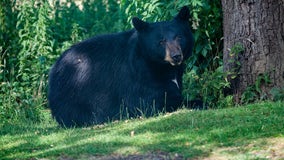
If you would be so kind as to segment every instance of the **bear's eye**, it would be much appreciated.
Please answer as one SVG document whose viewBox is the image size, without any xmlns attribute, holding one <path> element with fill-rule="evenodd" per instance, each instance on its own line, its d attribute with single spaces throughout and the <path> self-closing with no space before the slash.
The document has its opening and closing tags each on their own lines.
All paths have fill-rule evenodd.
<svg viewBox="0 0 284 160">
<path fill-rule="evenodd" d="M 166 43 L 166 39 L 163 39 L 159 41 L 160 46 L 161 45 L 165 45 Z"/>
</svg>

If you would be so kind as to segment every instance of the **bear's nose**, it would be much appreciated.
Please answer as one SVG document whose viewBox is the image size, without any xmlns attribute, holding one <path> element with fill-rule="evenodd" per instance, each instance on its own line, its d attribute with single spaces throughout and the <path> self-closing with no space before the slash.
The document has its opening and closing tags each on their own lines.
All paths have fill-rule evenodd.
<svg viewBox="0 0 284 160">
<path fill-rule="evenodd" d="M 172 59 L 176 62 L 181 62 L 182 60 L 182 55 L 181 54 L 177 54 L 173 56 L 172 55 Z"/>
</svg>

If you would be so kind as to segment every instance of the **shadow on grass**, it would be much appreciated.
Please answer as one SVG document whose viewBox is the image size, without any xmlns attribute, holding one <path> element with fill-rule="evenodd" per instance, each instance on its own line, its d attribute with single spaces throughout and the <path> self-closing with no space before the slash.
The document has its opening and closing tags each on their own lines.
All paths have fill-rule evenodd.
<svg viewBox="0 0 284 160">
<path fill-rule="evenodd" d="M 59 156 L 66 155 L 75 158 L 79 158 L 83 155 L 90 155 L 92 156 L 114 154 L 140 154 L 152 152 L 165 152 L 173 154 L 178 154 L 188 158 L 206 157 L 211 153 L 212 149 L 225 146 L 240 147 L 248 145 L 251 141 L 267 137 L 283 136 L 284 128 L 284 105 L 281 103 L 262 103 L 241 108 L 237 108 L 217 110 L 197 111 L 182 110 L 171 114 L 143 120 L 135 120 L 126 122 L 112 123 L 99 127 L 80 128 L 68 129 L 59 128 L 56 124 L 31 124 L 5 125 L 0 128 L 0 156 L 4 159 L 17 159 L 40 158 L 46 157 L 55 159 Z"/>
<path fill-rule="evenodd" d="M 153 148 L 157 149 L 161 148 L 169 152 L 176 152 L 184 155 L 187 157 L 193 157 L 206 156 L 211 153 L 212 148 L 223 147 L 242 147 L 248 145 L 253 141 L 259 139 L 271 137 L 283 136 L 284 130 L 284 104 L 280 102 L 276 103 L 264 103 L 256 105 L 250 105 L 246 107 L 216 110 L 198 111 L 184 111 L 150 121 L 131 129 L 125 129 L 121 132 L 124 134 L 134 131 L 139 134 L 142 134 L 146 132 L 156 133 L 158 135 L 156 143 L 151 144 L 142 148 L 146 151 Z M 164 145 L 169 145 L 167 146 L 160 146 L 159 144 Z"/>
</svg>

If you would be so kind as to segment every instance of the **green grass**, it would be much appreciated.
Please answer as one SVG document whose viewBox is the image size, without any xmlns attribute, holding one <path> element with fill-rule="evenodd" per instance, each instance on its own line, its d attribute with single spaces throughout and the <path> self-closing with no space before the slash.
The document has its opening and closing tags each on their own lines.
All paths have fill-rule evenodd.
<svg viewBox="0 0 284 160">
<path fill-rule="evenodd" d="M 64 129 L 57 126 L 57 124 L 48 116 L 45 121 L 38 123 L 25 122 L 20 124 L 2 124 L 0 130 L 0 159 L 35 159 L 40 158 L 57 159 L 64 157 L 79 159 L 86 159 L 89 157 L 108 155 L 121 155 L 125 156 L 130 155 L 165 152 L 174 155 L 176 154 L 181 155 L 185 158 L 201 158 L 213 156 L 233 157 L 233 159 L 263 159 L 267 158 L 267 154 L 262 154 L 262 150 L 268 146 L 271 139 L 284 141 L 284 102 L 264 102 L 262 103 L 233 108 L 225 109 L 198 111 L 194 111 L 183 109 L 171 114 L 167 114 L 147 119 L 138 119 L 109 123 L 105 125 L 83 128 Z"/>
</svg>

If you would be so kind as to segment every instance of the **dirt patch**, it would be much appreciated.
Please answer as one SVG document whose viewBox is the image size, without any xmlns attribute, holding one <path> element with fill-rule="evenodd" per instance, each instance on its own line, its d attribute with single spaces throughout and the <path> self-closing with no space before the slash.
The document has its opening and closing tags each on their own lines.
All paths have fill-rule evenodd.
<svg viewBox="0 0 284 160">
<path fill-rule="evenodd" d="M 269 139 L 267 140 L 267 144 L 264 148 L 260 150 L 256 150 L 251 152 L 252 154 L 258 157 L 264 157 L 268 159 L 278 160 L 282 159 L 283 160 L 284 158 L 284 138 L 272 138 L 274 139 Z"/>
<path fill-rule="evenodd" d="M 116 155 L 100 156 L 91 156 L 89 155 L 79 157 L 81 158 L 76 158 L 76 159 L 93 160 L 183 160 L 185 159 L 183 156 L 176 154 L 173 155 L 165 152 L 154 152 L 156 153 L 140 154 L 130 155 L 126 156 L 120 155 Z M 75 159 L 71 158 L 67 156 L 62 156 L 58 159 L 61 160 L 75 160 Z"/>
<path fill-rule="evenodd" d="M 236 159 L 261 159 L 280 160 L 284 160 L 284 138 L 267 138 L 269 139 L 258 140 L 244 147 L 230 147 L 220 148 L 216 150 L 212 151 L 209 157 L 201 158 L 204 160 L 219 160 Z"/>
<path fill-rule="evenodd" d="M 236 147 L 226 147 L 218 148 L 212 151 L 208 157 L 202 157 L 192 158 L 195 160 L 224 160 L 233 159 L 231 160 L 238 159 L 259 159 L 280 160 L 284 160 L 284 138 L 268 138 L 266 139 L 262 139 L 254 141 L 246 146 Z M 126 155 L 126 156 L 115 154 L 104 156 L 96 156 L 84 155 L 77 158 L 71 158 L 68 156 L 61 156 L 57 159 L 62 160 L 73 160 L 77 159 L 92 160 L 185 160 L 186 158 L 181 155 L 177 154 L 173 154 L 164 152 L 152 152 L 154 153 Z"/>
<path fill-rule="evenodd" d="M 137 154 L 138 155 L 121 156 L 108 156 L 97 158 L 99 157 L 95 157 L 94 160 L 96 159 L 101 160 L 184 160 L 184 159 L 181 155 L 175 154 L 176 155 L 171 155 L 168 153 L 162 152 L 158 152 L 160 153 L 151 153 L 143 155 Z"/>
</svg>

